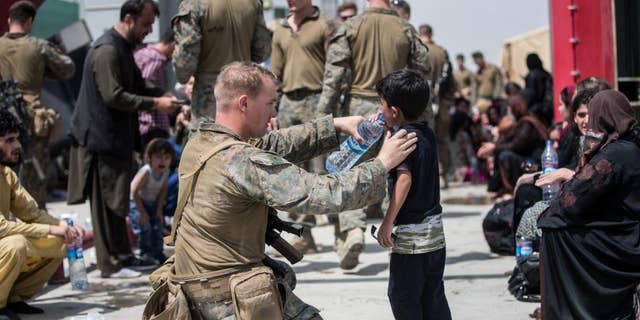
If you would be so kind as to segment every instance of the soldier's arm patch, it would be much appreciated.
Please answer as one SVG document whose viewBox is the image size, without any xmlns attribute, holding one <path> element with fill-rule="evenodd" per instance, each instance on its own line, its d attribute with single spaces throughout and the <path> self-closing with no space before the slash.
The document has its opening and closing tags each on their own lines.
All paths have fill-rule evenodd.
<svg viewBox="0 0 640 320">
<path fill-rule="evenodd" d="M 266 152 L 253 155 L 249 158 L 255 170 L 256 177 L 254 178 L 258 184 L 267 203 L 266 204 L 275 208 L 282 209 L 295 205 L 305 200 L 308 196 L 308 190 L 304 171 L 295 165 L 276 154 Z"/>
</svg>

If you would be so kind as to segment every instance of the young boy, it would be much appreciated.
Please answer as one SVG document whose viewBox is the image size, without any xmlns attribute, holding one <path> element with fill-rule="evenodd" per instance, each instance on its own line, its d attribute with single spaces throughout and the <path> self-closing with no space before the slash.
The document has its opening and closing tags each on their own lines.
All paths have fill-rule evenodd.
<svg viewBox="0 0 640 320">
<path fill-rule="evenodd" d="M 164 219 L 163 209 L 166 195 L 167 181 L 169 174 L 169 169 L 174 157 L 174 148 L 167 139 L 155 138 L 148 143 L 145 152 L 145 164 L 136 174 L 131 183 L 131 209 L 129 214 L 134 230 L 138 237 L 138 246 L 140 250 L 140 255 L 157 260 L 161 265 L 166 259 L 163 250 L 163 241 Z"/>
<path fill-rule="evenodd" d="M 378 235 L 378 242 L 383 246 L 392 248 L 390 263 L 390 274 L 388 294 L 395 319 L 452 319 L 444 290 L 443 277 L 445 262 L 445 244 L 440 205 L 438 160 L 435 136 L 432 130 L 427 124 L 416 120 L 423 112 L 428 103 L 430 94 L 428 84 L 419 73 L 406 69 L 391 73 L 377 83 L 376 89 L 381 101 L 381 112 L 384 116 L 387 127 L 392 130 L 404 129 L 417 134 L 418 140 L 416 149 L 403 163 L 387 174 L 390 199 L 390 204 Z M 397 232 L 392 233 L 395 224 Z"/>
</svg>

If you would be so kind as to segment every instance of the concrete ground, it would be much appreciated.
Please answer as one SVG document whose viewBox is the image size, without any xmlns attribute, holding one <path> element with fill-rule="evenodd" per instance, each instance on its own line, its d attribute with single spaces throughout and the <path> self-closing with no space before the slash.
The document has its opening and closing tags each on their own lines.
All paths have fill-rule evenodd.
<svg viewBox="0 0 640 320">
<path fill-rule="evenodd" d="M 482 220 L 491 205 L 478 204 L 484 195 L 485 186 L 455 185 L 442 192 L 447 250 L 447 261 L 445 269 L 445 282 L 446 292 L 454 319 L 529 319 L 528 314 L 536 308 L 538 304 L 518 302 L 507 291 L 506 284 L 508 277 L 505 273 L 513 269 L 515 258 L 491 254 L 482 234 Z M 304 260 L 295 265 L 298 281 L 296 292 L 302 299 L 320 309 L 324 319 L 393 319 L 386 293 L 388 280 L 388 251 L 378 245 L 367 231 L 365 252 L 361 257 L 359 266 L 355 270 L 343 271 L 338 266 L 337 257 L 333 250 L 333 227 L 327 225 L 312 229 L 317 243 L 321 246 L 320 253 L 305 256 Z M 46 310 L 45 316 L 23 316 L 23 319 L 92 319 L 139 319 L 145 302 L 150 292 L 146 276 L 128 280 L 101 279 L 95 270 L 89 273 L 90 290 L 83 292 L 72 291 L 69 284 L 47 287 L 30 302 Z M 77 212 L 82 220 L 89 215 L 88 205 L 68 206 L 62 202 L 49 203 L 50 210 L 55 214 Z M 93 249 L 85 253 L 89 262 L 94 259 Z M 379 225 L 380 221 L 373 220 L 374 224 Z"/>
</svg>

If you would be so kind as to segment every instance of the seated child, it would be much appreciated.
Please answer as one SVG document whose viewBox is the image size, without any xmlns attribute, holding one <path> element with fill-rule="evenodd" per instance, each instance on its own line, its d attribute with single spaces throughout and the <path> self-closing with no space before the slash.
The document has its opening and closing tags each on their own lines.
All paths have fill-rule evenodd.
<svg viewBox="0 0 640 320">
<path fill-rule="evenodd" d="M 138 239 L 138 247 L 142 256 L 156 259 L 161 265 L 166 259 L 163 250 L 163 238 L 164 220 L 163 209 L 166 196 L 167 182 L 169 174 L 169 168 L 174 157 L 174 150 L 171 144 L 167 139 L 155 138 L 148 143 L 145 152 L 145 164 L 136 174 L 131 183 L 131 208 L 129 216 Z"/>
<path fill-rule="evenodd" d="M 381 112 L 384 116 L 387 127 L 392 130 L 404 129 L 408 132 L 415 132 L 418 138 L 417 147 L 403 163 L 388 173 L 388 186 L 390 198 L 390 204 L 378 235 L 378 241 L 383 247 L 392 247 L 388 295 L 395 319 L 452 319 L 444 290 L 443 277 L 445 262 L 445 243 L 440 204 L 438 156 L 434 133 L 427 123 L 415 120 L 424 112 L 430 97 L 428 84 L 419 73 L 404 68 L 388 75 L 377 83 L 376 89 L 381 101 Z M 396 233 L 392 233 L 395 225 Z"/>
</svg>

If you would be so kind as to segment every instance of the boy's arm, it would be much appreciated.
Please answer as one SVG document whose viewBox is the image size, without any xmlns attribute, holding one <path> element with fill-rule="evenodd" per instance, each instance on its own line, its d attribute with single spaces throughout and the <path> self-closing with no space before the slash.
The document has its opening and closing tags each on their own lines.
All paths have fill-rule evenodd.
<svg viewBox="0 0 640 320">
<path fill-rule="evenodd" d="M 160 189 L 156 203 L 157 203 L 156 214 L 157 217 L 161 226 L 164 226 L 164 206 L 166 202 L 167 184 L 167 180 L 165 180 Z"/>
<path fill-rule="evenodd" d="M 140 170 L 135 176 L 131 183 L 130 187 L 132 196 L 135 203 L 138 214 L 138 223 L 142 226 L 147 226 L 149 223 L 149 215 L 146 211 L 141 198 L 139 194 L 141 188 L 146 185 L 148 172 L 144 170 Z"/>
<path fill-rule="evenodd" d="M 397 171 L 397 180 L 391 196 L 389 207 L 385 216 L 382 224 L 378 233 L 378 243 L 384 247 L 393 247 L 393 242 L 391 236 L 394 222 L 409 192 L 412 182 L 411 171 L 400 168 Z"/>
</svg>

